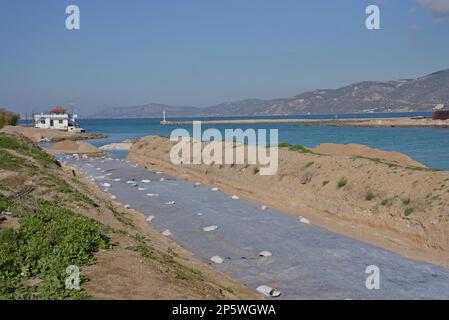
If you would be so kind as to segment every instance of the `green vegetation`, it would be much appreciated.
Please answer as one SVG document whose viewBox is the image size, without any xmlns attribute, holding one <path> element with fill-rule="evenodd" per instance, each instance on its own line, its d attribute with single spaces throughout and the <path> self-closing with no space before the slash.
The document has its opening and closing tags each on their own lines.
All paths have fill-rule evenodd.
<svg viewBox="0 0 449 320">
<path fill-rule="evenodd" d="M 18 114 L 10 112 L 2 108 L 0 108 L 0 128 L 2 128 L 7 125 L 11 125 L 15 126 L 20 117 Z"/>
<path fill-rule="evenodd" d="M 130 246 L 125 249 L 130 250 L 136 252 L 141 256 L 146 259 L 153 260 L 163 264 L 170 268 L 175 275 L 177 279 L 182 280 L 195 280 L 204 281 L 204 277 L 201 271 L 196 269 L 190 268 L 178 263 L 174 260 L 174 256 L 176 256 L 172 248 L 168 248 L 167 253 L 157 251 L 152 247 L 142 242 L 141 244 L 134 246 Z"/>
<path fill-rule="evenodd" d="M 313 161 L 309 162 L 304 166 L 304 168 L 308 168 L 312 166 L 314 163 Z"/>
<path fill-rule="evenodd" d="M 32 157 L 37 160 L 43 164 L 48 164 L 53 162 L 53 158 L 43 150 L 32 144 L 28 144 L 19 140 L 19 139 L 4 134 L 0 134 L 0 148 L 11 150 L 13 150 L 24 156 Z"/>
<path fill-rule="evenodd" d="M 405 205 L 409 205 L 411 202 L 411 201 L 410 197 L 409 197 L 402 199 L 402 203 Z"/>
<path fill-rule="evenodd" d="M 254 167 L 253 170 L 253 174 L 255 174 L 255 175 L 259 173 L 260 171 L 261 170 L 257 167 Z"/>
<path fill-rule="evenodd" d="M 69 265 L 84 266 L 94 263 L 94 253 L 100 249 L 105 249 L 109 248 L 109 242 L 102 232 L 99 224 L 51 202 L 36 199 L 36 211 L 23 212 L 16 209 L 22 199 L 11 201 L 0 195 L 0 207 L 2 211 L 11 210 L 19 220 L 20 226 L 17 230 L 10 228 L 0 229 L 0 299 L 78 299 L 87 297 L 82 291 L 70 290 L 65 289 L 66 269 Z"/>
<path fill-rule="evenodd" d="M 295 151 L 301 153 L 313 153 L 312 151 L 299 144 L 295 145 L 293 145 L 287 142 L 283 142 L 277 145 L 280 148 L 287 148 L 291 151 Z"/>
<path fill-rule="evenodd" d="M 324 181 L 323 180 L 322 185 L 323 187 L 327 185 L 330 181 L 328 180 Z"/>
<path fill-rule="evenodd" d="M 339 189 L 347 185 L 348 179 L 345 177 L 343 177 L 339 179 L 337 183 L 337 188 Z"/>
<path fill-rule="evenodd" d="M 410 215 L 414 212 L 414 208 L 409 208 L 411 207 L 407 208 L 406 208 L 404 212 L 405 216 L 409 216 Z"/>
<path fill-rule="evenodd" d="M 375 196 L 373 192 L 372 191 L 368 191 L 365 196 L 365 200 L 370 201 L 375 198 Z"/>
</svg>

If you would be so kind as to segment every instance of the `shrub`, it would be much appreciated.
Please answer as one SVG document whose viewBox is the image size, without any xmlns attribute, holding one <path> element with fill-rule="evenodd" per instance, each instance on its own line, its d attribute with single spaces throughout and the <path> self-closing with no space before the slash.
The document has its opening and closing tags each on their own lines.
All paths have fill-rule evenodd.
<svg viewBox="0 0 449 320">
<path fill-rule="evenodd" d="M 411 202 L 411 201 L 410 197 L 406 197 L 408 198 L 402 199 L 403 204 L 405 205 L 409 205 Z"/>
<path fill-rule="evenodd" d="M 407 216 L 411 215 L 414 211 L 414 209 L 412 208 L 406 208 L 404 212 L 405 216 Z"/>
<path fill-rule="evenodd" d="M 372 191 L 368 191 L 365 196 L 365 199 L 368 201 L 370 201 L 375 197 L 373 192 Z"/>
<path fill-rule="evenodd" d="M 337 188 L 339 189 L 345 186 L 346 186 L 348 181 L 346 177 L 342 177 L 342 179 L 341 177 L 337 183 Z"/>
<path fill-rule="evenodd" d="M 11 125 L 15 126 L 20 117 L 18 114 L 10 112 L 2 108 L 0 108 L 0 128 L 1 128 L 7 125 Z"/>
</svg>

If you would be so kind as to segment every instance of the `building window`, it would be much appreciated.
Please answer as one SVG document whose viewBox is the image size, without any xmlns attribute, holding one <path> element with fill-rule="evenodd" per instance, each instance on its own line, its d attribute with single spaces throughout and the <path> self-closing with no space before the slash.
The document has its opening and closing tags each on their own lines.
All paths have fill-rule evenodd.
<svg viewBox="0 0 449 320">
<path fill-rule="evenodd" d="M 59 124 L 63 124 L 63 120 L 59 120 Z"/>
</svg>

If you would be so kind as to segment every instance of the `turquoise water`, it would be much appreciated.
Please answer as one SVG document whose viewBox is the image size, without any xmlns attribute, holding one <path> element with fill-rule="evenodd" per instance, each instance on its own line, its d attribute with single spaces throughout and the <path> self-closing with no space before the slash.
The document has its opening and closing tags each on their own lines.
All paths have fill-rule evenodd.
<svg viewBox="0 0 449 320">
<path fill-rule="evenodd" d="M 294 144 L 301 144 L 308 147 L 314 147 L 322 143 L 329 142 L 346 144 L 351 143 L 363 144 L 375 148 L 392 151 L 398 151 L 407 155 L 431 168 L 449 170 L 449 129 L 439 128 L 362 128 L 315 126 L 305 126 L 301 124 L 290 123 L 288 124 L 238 124 L 234 125 L 224 124 L 203 125 L 203 130 L 210 128 L 216 128 L 223 132 L 227 128 L 231 129 L 240 128 L 244 130 L 249 128 L 258 129 L 279 129 L 279 142 L 288 142 Z M 179 128 L 184 128 L 191 132 L 191 125 L 182 125 L 176 126 L 159 124 L 160 119 L 80 119 L 79 124 L 89 132 L 95 132 L 109 134 L 108 138 L 104 139 L 92 140 L 92 144 L 99 146 L 113 142 L 120 142 L 126 139 L 140 138 L 147 135 L 154 135 L 169 136 L 172 130 Z M 324 116 L 312 116 L 268 117 L 271 118 L 334 118 L 334 115 Z M 369 117 L 402 116 L 404 114 L 376 114 Z M 126 156 L 126 152 L 114 152 L 113 156 L 122 157 Z M 354 118 L 367 116 L 358 114 L 349 116 Z M 232 119 L 241 119 L 245 117 L 235 117 Z M 430 115 L 420 113 L 412 115 Z M 182 119 L 169 119 L 173 121 Z M 214 118 L 203 118 L 209 120 Z M 348 118 L 348 114 L 343 117 Z"/>
</svg>

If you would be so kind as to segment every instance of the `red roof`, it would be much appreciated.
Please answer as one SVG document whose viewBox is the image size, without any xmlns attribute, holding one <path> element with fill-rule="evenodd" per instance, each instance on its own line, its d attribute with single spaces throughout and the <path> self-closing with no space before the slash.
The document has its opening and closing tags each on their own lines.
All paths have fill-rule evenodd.
<svg viewBox="0 0 449 320">
<path fill-rule="evenodd" d="M 51 111 L 51 112 L 56 113 L 65 113 L 66 111 L 66 109 L 62 106 L 55 106 Z"/>
</svg>

